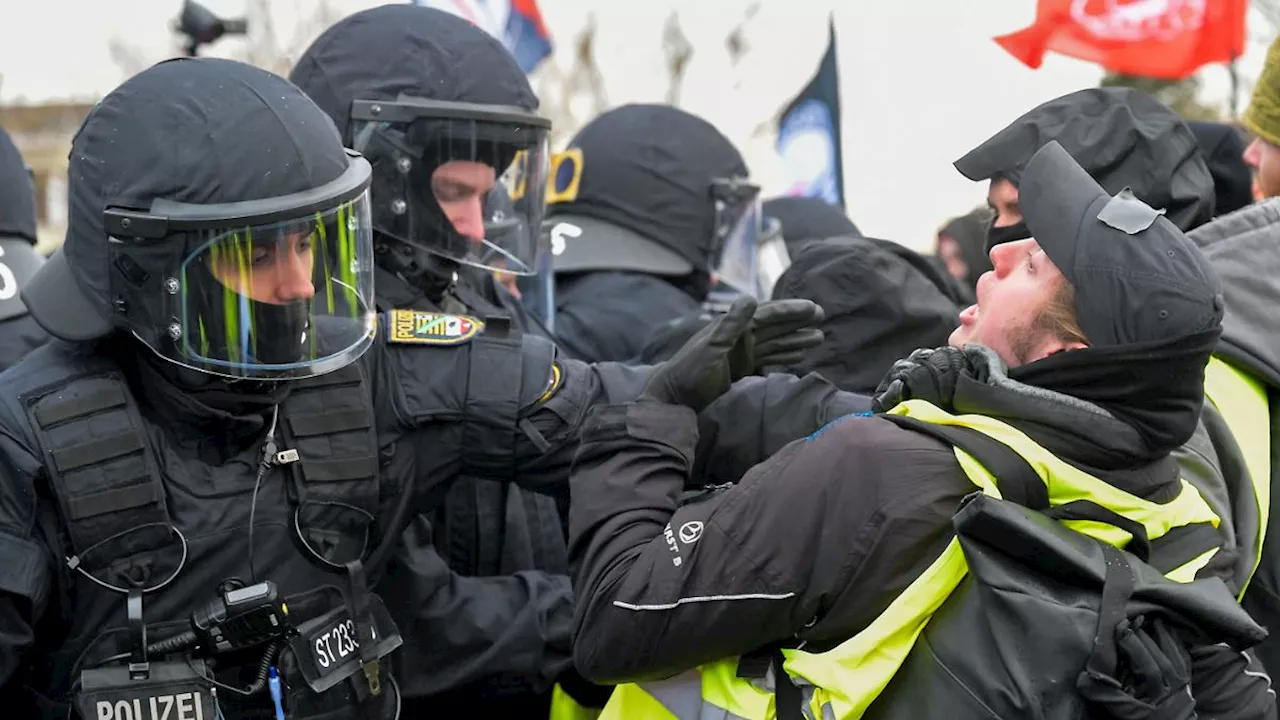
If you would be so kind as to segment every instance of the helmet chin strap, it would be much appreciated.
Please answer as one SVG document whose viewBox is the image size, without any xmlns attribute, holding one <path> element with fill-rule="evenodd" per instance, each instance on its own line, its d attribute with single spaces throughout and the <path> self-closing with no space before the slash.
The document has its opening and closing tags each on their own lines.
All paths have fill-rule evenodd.
<svg viewBox="0 0 1280 720">
<path fill-rule="evenodd" d="M 380 236 L 375 246 L 375 255 L 379 264 L 386 270 L 396 275 L 422 292 L 430 302 L 440 305 L 457 280 L 458 263 L 430 252 L 393 238 Z"/>
</svg>

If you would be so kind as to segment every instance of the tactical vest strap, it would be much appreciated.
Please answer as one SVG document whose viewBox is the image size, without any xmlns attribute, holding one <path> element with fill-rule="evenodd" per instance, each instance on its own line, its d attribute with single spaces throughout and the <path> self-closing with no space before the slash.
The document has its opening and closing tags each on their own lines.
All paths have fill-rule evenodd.
<svg viewBox="0 0 1280 720">
<path fill-rule="evenodd" d="M 470 364 L 466 393 L 462 448 L 464 466 L 476 473 L 490 477 L 510 477 L 515 471 L 512 451 L 518 430 L 522 376 L 513 369 L 522 367 L 522 349 L 520 336 L 517 332 L 505 337 L 492 336 L 487 329 L 486 334 L 473 340 L 470 346 Z"/>
<path fill-rule="evenodd" d="M 376 515 L 379 509 L 379 464 L 372 406 L 359 363 L 353 363 L 337 371 L 298 382 L 281 407 L 289 440 L 299 456 L 298 472 L 301 488 L 300 502 L 340 502 Z"/>
<path fill-rule="evenodd" d="M 142 420 L 123 377 L 113 371 L 82 377 L 24 398 L 29 418 L 42 453 L 51 486 L 57 498 L 70 538 L 72 552 L 90 573 L 118 563 L 120 555 L 108 552 L 84 554 L 96 546 L 142 526 L 172 526 L 159 471 L 150 451 Z M 140 533 L 128 547 L 134 553 L 153 550 L 170 543 L 158 537 L 150 544 Z"/>
</svg>

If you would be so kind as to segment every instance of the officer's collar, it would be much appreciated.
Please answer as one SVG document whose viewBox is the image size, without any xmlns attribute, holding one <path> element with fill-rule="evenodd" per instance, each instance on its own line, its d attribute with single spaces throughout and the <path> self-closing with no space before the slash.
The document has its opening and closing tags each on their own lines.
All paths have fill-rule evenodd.
<svg viewBox="0 0 1280 720">
<path fill-rule="evenodd" d="M 155 420 L 182 436 L 196 437 L 228 445 L 214 454 L 229 456 L 237 452 L 235 438 L 254 443 L 265 430 L 265 414 L 288 397 L 289 382 L 225 381 L 182 368 L 157 356 L 131 337 L 120 337 L 113 352 L 121 353 L 121 365 L 133 391 Z M 126 353 L 134 356 L 126 359 Z"/>
<path fill-rule="evenodd" d="M 424 293 L 417 287 L 400 276 L 381 267 L 375 266 L 375 301 L 379 310 L 384 311 L 395 309 L 419 309 L 424 310 L 433 308 L 423 306 L 431 304 Z"/>
</svg>

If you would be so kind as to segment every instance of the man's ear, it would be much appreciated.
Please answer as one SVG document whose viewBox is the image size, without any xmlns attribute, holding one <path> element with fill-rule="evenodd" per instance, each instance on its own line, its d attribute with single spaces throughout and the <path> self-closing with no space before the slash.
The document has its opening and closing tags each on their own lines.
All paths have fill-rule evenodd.
<svg viewBox="0 0 1280 720">
<path fill-rule="evenodd" d="M 1055 339 L 1048 342 L 1045 347 L 1048 351 L 1044 353 L 1045 357 L 1068 351 L 1086 349 L 1090 346 L 1086 343 L 1075 341 L 1066 341 L 1059 339 Z"/>
</svg>

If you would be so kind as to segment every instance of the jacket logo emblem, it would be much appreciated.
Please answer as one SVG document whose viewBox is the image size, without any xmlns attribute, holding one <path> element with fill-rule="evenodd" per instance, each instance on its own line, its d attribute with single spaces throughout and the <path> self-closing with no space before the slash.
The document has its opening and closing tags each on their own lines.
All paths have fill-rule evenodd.
<svg viewBox="0 0 1280 720">
<path fill-rule="evenodd" d="M 703 532 L 704 527 L 704 523 L 700 521 L 690 521 L 683 524 L 678 531 L 678 535 L 681 542 L 685 544 L 693 544 L 698 540 Z"/>
</svg>

